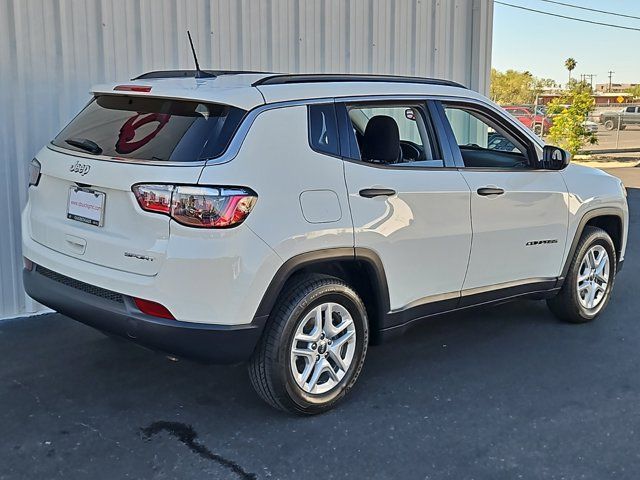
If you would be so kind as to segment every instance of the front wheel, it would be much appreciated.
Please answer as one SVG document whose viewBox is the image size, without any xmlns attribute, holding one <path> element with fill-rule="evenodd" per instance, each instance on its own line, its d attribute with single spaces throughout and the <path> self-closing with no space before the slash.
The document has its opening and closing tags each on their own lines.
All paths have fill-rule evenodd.
<svg viewBox="0 0 640 480">
<path fill-rule="evenodd" d="M 593 320 L 606 306 L 610 298 L 616 274 L 616 254 L 614 245 L 608 233 L 601 228 L 593 227 L 586 227 L 577 247 L 562 288 L 557 296 L 547 301 L 549 308 L 558 318 L 573 323 L 583 323 Z"/>
<path fill-rule="evenodd" d="M 312 274 L 295 278 L 281 296 L 270 318 L 264 334 L 249 364 L 249 373 L 253 386 L 262 399 L 275 408 L 298 414 L 316 414 L 329 410 L 346 395 L 356 382 L 363 365 L 366 353 L 369 333 L 366 312 L 363 302 L 352 288 L 340 279 L 324 275 Z"/>
</svg>

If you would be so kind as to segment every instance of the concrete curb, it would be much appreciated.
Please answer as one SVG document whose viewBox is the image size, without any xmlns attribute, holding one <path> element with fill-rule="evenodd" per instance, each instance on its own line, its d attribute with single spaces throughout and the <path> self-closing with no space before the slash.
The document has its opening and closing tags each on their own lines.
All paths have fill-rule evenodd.
<svg viewBox="0 0 640 480">
<path fill-rule="evenodd" d="M 622 161 L 592 160 L 572 160 L 572 162 L 580 165 L 592 167 L 597 168 L 612 168 L 635 167 L 640 167 L 640 160 L 628 161 Z"/>
<path fill-rule="evenodd" d="M 636 153 L 636 152 L 640 153 L 640 147 L 633 147 L 629 148 L 613 149 L 591 150 L 588 150 L 583 153 L 586 155 L 610 154 L 613 153 Z"/>
</svg>

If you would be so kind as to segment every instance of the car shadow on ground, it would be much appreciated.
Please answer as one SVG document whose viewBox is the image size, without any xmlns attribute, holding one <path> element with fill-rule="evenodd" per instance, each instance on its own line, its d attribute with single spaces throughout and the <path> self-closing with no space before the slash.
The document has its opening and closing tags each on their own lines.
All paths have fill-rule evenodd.
<svg viewBox="0 0 640 480">
<path fill-rule="evenodd" d="M 117 411 L 135 410 L 150 411 L 162 404 L 175 405 L 186 412 L 191 407 L 220 407 L 244 416 L 255 410 L 274 418 L 289 416 L 275 412 L 261 402 L 252 391 L 245 366 L 240 364 L 226 366 L 201 364 L 185 360 L 174 361 L 157 352 L 152 352 L 126 341 L 106 336 L 64 317 L 56 316 L 37 318 L 36 323 L 55 323 L 56 334 L 67 338 L 56 343 L 63 346 L 60 350 L 36 352 L 32 362 L 40 360 L 47 370 L 46 377 L 65 401 L 86 405 L 104 403 L 104 407 Z M 488 360 L 480 355 L 488 346 L 498 346 L 504 342 L 518 342 L 540 328 L 567 328 L 551 315 L 542 301 L 520 301 L 491 307 L 477 308 L 425 319 L 401 336 L 384 344 L 370 347 L 362 376 L 352 395 L 354 401 L 372 396 L 382 383 L 387 388 L 398 387 L 398 381 L 418 371 L 428 372 L 455 356 L 455 362 L 480 367 Z M 509 362 L 510 350 L 491 351 L 491 363 Z"/>
</svg>

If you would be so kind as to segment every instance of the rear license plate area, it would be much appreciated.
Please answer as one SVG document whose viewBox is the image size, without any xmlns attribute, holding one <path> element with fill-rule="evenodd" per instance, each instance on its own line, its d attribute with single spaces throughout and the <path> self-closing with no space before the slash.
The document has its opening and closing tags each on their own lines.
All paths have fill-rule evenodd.
<svg viewBox="0 0 640 480">
<path fill-rule="evenodd" d="M 86 188 L 76 187 L 70 187 L 68 196 L 67 215 L 68 219 L 99 227 L 103 226 L 104 216 L 104 210 L 106 198 L 106 194 L 101 192 Z"/>
</svg>

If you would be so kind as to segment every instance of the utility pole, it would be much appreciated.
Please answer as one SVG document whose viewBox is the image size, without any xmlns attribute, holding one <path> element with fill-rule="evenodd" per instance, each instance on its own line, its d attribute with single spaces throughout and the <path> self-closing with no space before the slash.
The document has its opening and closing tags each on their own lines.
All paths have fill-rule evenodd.
<svg viewBox="0 0 640 480">
<path fill-rule="evenodd" d="M 608 89 L 609 93 L 611 92 L 612 88 L 612 75 L 616 72 L 612 71 L 608 71 L 608 75 L 609 81 Z"/>
<path fill-rule="evenodd" d="M 597 74 L 584 74 L 585 79 L 585 83 L 586 83 L 586 79 L 589 78 L 589 82 L 592 89 L 593 89 L 593 77 L 597 76 Z"/>
</svg>

